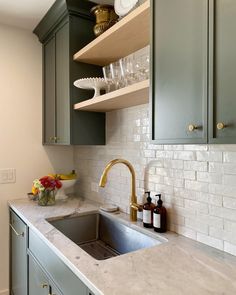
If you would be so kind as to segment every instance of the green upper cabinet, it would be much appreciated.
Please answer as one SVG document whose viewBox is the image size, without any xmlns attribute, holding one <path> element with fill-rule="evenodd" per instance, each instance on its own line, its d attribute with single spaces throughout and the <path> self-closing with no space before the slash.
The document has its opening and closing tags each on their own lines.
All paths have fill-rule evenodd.
<svg viewBox="0 0 236 295">
<path fill-rule="evenodd" d="M 88 1 L 61 0 L 57 0 L 36 28 L 34 32 L 39 38 L 43 45 L 43 143 L 53 145 L 80 145 L 105 144 L 105 113 L 80 112 L 73 109 L 74 104 L 92 97 L 91 91 L 77 89 L 72 83 L 79 78 L 93 77 L 102 76 L 101 68 L 97 66 L 80 63 L 73 61 L 73 55 L 80 49 L 94 39 L 93 31 L 94 21 L 91 17 L 90 10 L 94 4 Z"/>
<path fill-rule="evenodd" d="M 151 92 L 152 140 L 156 143 L 172 144 L 189 143 L 207 143 L 207 81 L 208 77 L 207 72 L 208 62 L 207 58 L 208 36 L 208 0 L 156 0 L 151 2 L 152 16 L 152 38 L 151 51 L 152 57 Z"/>
<path fill-rule="evenodd" d="M 235 32 L 236 22 L 236 0 L 210 0 L 210 21 L 209 40 L 210 48 L 209 52 L 210 60 L 209 107 L 209 142 L 214 143 L 236 143 L 236 80 L 236 36 Z"/>
<path fill-rule="evenodd" d="M 157 0 L 152 2 L 151 7 L 153 16 L 152 21 L 152 70 L 151 83 L 152 87 L 151 94 L 152 138 L 153 142 L 158 143 L 176 144 L 191 143 L 236 143 L 236 118 L 235 114 L 236 104 L 236 36 L 234 32 L 236 24 L 236 0 Z"/>
</svg>

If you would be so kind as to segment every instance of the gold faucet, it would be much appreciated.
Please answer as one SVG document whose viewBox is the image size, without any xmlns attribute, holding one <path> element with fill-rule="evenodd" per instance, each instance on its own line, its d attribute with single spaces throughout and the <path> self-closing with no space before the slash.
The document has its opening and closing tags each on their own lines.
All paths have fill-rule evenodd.
<svg viewBox="0 0 236 295">
<path fill-rule="evenodd" d="M 113 159 L 115 160 L 111 160 L 106 166 L 102 174 L 99 184 L 100 187 L 105 187 L 107 180 L 107 175 L 110 169 L 116 164 L 122 163 L 123 164 L 127 166 L 130 172 L 132 177 L 131 182 L 131 189 L 130 208 L 130 217 L 131 221 L 137 221 L 137 211 L 141 209 L 141 206 L 137 204 L 136 188 L 135 183 L 135 172 L 133 167 L 129 161 L 122 159 Z"/>
</svg>

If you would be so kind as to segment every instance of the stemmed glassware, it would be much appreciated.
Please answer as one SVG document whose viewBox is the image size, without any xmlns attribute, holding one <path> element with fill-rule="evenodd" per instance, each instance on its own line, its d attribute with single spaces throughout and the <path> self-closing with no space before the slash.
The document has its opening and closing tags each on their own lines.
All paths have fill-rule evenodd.
<svg viewBox="0 0 236 295">
<path fill-rule="evenodd" d="M 149 54 L 149 46 L 147 46 L 117 61 L 103 67 L 103 73 L 105 80 L 107 83 L 107 92 L 110 92 L 138 82 L 140 82 L 149 78 L 149 65 L 150 61 Z"/>
</svg>

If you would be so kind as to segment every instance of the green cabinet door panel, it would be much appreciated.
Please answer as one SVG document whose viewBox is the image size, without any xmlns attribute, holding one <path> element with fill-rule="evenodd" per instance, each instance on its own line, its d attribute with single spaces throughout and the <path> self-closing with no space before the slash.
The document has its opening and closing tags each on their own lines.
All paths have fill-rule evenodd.
<svg viewBox="0 0 236 295">
<path fill-rule="evenodd" d="M 29 294 L 27 295 L 46 295 L 50 294 L 50 286 L 49 281 L 47 276 L 43 271 L 39 265 L 33 257 L 33 256 L 29 254 L 28 258 L 29 272 L 28 284 L 29 290 Z"/>
<path fill-rule="evenodd" d="M 152 138 L 153 142 L 170 144 L 175 143 L 207 143 L 207 68 L 208 62 L 207 57 L 208 35 L 208 0 L 156 0 L 151 2 L 152 10 L 152 38 L 151 53 L 152 57 L 151 90 L 151 99 L 152 111 L 151 109 Z M 188 129 L 189 125 L 193 125 L 198 128 L 191 132 Z"/>
<path fill-rule="evenodd" d="M 235 32 L 236 24 L 236 0 L 216 0 L 214 1 L 210 0 L 210 79 L 210 102 L 209 123 L 210 137 L 209 139 L 211 143 L 236 143 L 236 36 Z M 225 128 L 218 130 L 216 125 L 219 123 L 223 123 Z"/>
<path fill-rule="evenodd" d="M 51 285 L 50 288 L 51 288 L 51 292 L 50 295 L 62 295 L 62 294 L 55 286 Z"/>
<path fill-rule="evenodd" d="M 56 133 L 55 126 L 55 119 L 56 121 L 55 114 L 55 38 L 54 36 L 43 46 L 43 70 L 44 68 L 43 75 L 44 92 L 43 107 L 43 142 L 48 144 L 52 143 L 54 137 Z"/>
<path fill-rule="evenodd" d="M 56 111 L 56 130 L 57 142 L 61 144 L 70 144 L 70 96 L 69 85 L 70 81 L 69 58 L 69 24 L 68 22 L 57 31 L 55 36 L 56 44 L 56 105 L 55 109 Z"/>
<path fill-rule="evenodd" d="M 10 264 L 11 273 L 10 278 L 10 289 L 12 295 L 27 295 L 27 227 L 25 224 L 14 212 L 10 211 L 10 249 L 11 253 Z"/>
</svg>

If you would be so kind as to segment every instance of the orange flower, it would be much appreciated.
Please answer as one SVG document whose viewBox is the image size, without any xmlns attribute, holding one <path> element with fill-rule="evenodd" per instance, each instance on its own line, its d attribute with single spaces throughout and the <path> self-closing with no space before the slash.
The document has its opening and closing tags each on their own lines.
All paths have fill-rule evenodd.
<svg viewBox="0 0 236 295">
<path fill-rule="evenodd" d="M 32 187 L 32 191 L 33 195 L 37 195 L 39 193 L 38 189 L 33 186 Z"/>
</svg>

